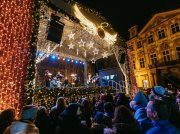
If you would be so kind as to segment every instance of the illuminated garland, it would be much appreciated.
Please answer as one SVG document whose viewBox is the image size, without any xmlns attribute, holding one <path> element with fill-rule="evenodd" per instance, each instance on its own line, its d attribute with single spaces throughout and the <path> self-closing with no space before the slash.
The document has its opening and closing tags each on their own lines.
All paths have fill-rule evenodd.
<svg viewBox="0 0 180 134">
<path fill-rule="evenodd" d="M 42 2 L 38 0 L 34 0 L 33 11 L 32 13 L 33 25 L 31 39 L 30 43 L 29 44 L 29 50 L 30 48 L 28 55 L 28 62 L 29 60 L 27 70 L 27 76 L 25 84 L 26 87 L 25 91 L 24 100 L 24 104 L 27 104 L 31 103 L 32 95 L 31 97 L 32 93 L 32 90 L 34 85 L 33 81 L 35 77 L 35 64 L 36 64 L 35 62 L 37 46 L 38 36 L 39 27 L 40 15 L 40 2 Z"/>
<path fill-rule="evenodd" d="M 51 89 L 50 90 L 46 88 L 39 89 L 35 91 L 34 90 L 34 94 L 32 94 L 33 99 L 33 103 L 37 105 L 46 106 L 49 111 L 55 104 L 56 99 L 59 97 L 64 97 L 66 101 L 68 101 L 70 103 L 76 101 L 74 102 L 78 102 L 81 99 L 79 98 L 84 98 L 84 97 L 89 99 L 90 101 L 93 97 L 97 98 L 100 94 L 111 93 L 113 93 L 114 92 L 111 87 L 86 87 L 88 88 L 80 87 L 76 87 L 74 88 L 58 89 L 59 88 Z"/>
<path fill-rule="evenodd" d="M 79 20 L 65 11 L 59 8 L 55 5 L 50 2 L 51 1 L 45 0 L 44 1 L 44 2 L 47 6 L 49 8 L 53 9 L 53 10 L 63 14 L 66 18 L 67 17 L 74 22 L 79 23 Z"/>
</svg>

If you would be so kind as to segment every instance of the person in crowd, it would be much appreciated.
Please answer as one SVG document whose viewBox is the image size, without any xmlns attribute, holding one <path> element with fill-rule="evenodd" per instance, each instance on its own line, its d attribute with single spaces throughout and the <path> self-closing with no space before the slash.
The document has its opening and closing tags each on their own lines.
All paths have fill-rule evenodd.
<svg viewBox="0 0 180 134">
<path fill-rule="evenodd" d="M 38 110 L 37 115 L 35 122 L 35 124 L 38 128 L 39 130 L 39 134 L 49 134 L 53 132 L 51 119 L 50 118 L 48 114 L 47 110 L 44 106 L 40 106 Z"/>
<path fill-rule="evenodd" d="M 6 129 L 3 134 L 29 134 L 27 133 L 39 134 L 39 130 L 38 129 L 35 125 L 34 122 L 36 118 L 38 109 L 38 107 L 33 105 L 27 105 L 23 107 L 22 110 L 21 116 L 20 120 L 19 120 L 12 122 L 12 124 L 8 127 Z"/>
<path fill-rule="evenodd" d="M 15 109 L 10 108 L 8 109 L 7 109 L 1 112 L 0 117 L 0 134 L 2 134 L 7 127 L 14 121 L 15 121 Z"/>
<path fill-rule="evenodd" d="M 140 132 L 138 123 L 134 118 L 132 113 L 129 109 L 122 105 L 123 106 L 118 106 L 116 107 L 114 112 L 114 116 L 112 120 L 113 126 L 113 130 L 115 130 L 117 134 L 139 134 Z"/>
<path fill-rule="evenodd" d="M 81 106 L 82 114 L 82 118 L 80 119 L 85 120 L 87 127 L 89 127 L 90 129 L 92 122 L 91 124 L 91 119 L 93 112 L 93 111 L 90 106 L 90 104 L 88 100 L 89 99 L 83 98 L 82 99 Z"/>
<path fill-rule="evenodd" d="M 153 99 L 159 100 L 162 100 L 166 93 L 165 87 L 164 89 L 162 86 L 154 86 L 151 91 L 151 95 L 150 93 L 151 97 L 151 101 Z"/>
<path fill-rule="evenodd" d="M 95 112 L 98 111 L 104 112 L 103 111 L 104 99 L 105 95 L 103 94 L 101 94 L 99 98 L 99 100 L 97 100 L 96 104 L 95 102 Z"/>
<path fill-rule="evenodd" d="M 105 102 L 109 102 L 114 103 L 113 95 L 109 93 L 105 94 L 105 95 L 103 99 L 104 104 Z"/>
<path fill-rule="evenodd" d="M 179 109 L 179 113 L 180 111 L 180 86 L 177 90 L 176 101 L 178 103 Z"/>
<path fill-rule="evenodd" d="M 59 116 L 59 120 L 58 124 L 56 128 L 56 133 L 59 134 L 57 133 L 64 134 L 72 134 L 72 132 L 76 134 L 83 134 L 87 133 L 88 134 L 88 130 L 89 130 L 85 125 L 81 124 L 81 122 L 80 118 L 79 118 L 82 112 L 80 109 L 81 109 L 81 106 L 79 104 L 75 103 L 71 103 Z"/>
<path fill-rule="evenodd" d="M 150 127 L 149 122 L 150 121 L 147 117 L 146 111 L 145 107 L 147 106 L 147 102 L 148 102 L 142 91 L 138 91 L 135 96 L 133 100 L 130 103 L 130 107 L 135 111 L 134 116 L 134 118 L 138 121 L 140 128 L 141 132 L 143 133 L 147 131 Z"/>
<path fill-rule="evenodd" d="M 117 94 L 117 96 L 115 98 L 115 105 L 118 106 L 123 105 L 127 107 L 128 108 L 130 108 L 129 105 L 130 102 L 129 99 L 125 94 L 126 93 L 121 93 Z"/>
<path fill-rule="evenodd" d="M 166 101 L 170 104 L 171 111 L 171 115 L 169 119 L 169 120 L 173 125 L 179 129 L 180 129 L 180 113 L 179 109 L 178 102 L 176 102 L 176 98 L 177 90 L 174 88 L 169 89 L 170 92 L 166 93 L 166 94 L 163 98 L 163 99 L 161 100 Z"/>
<path fill-rule="evenodd" d="M 103 134 L 104 130 L 105 127 L 106 129 L 106 126 L 104 120 L 104 116 L 103 112 L 98 112 L 100 111 L 96 112 L 95 119 L 94 118 L 94 123 L 92 124 L 92 128 L 90 130 L 91 133 L 96 134 Z"/>
<path fill-rule="evenodd" d="M 114 110 L 113 105 L 111 102 L 106 102 L 104 105 L 104 119 L 105 125 L 106 125 L 110 128 L 112 128 L 112 122 L 113 114 Z"/>
<path fill-rule="evenodd" d="M 55 106 L 51 108 L 51 110 L 49 114 L 50 117 L 53 122 L 54 125 L 56 125 L 59 114 L 61 114 L 64 110 L 66 108 L 66 104 L 64 98 L 65 97 L 59 97 L 58 99 L 57 97 L 56 105 Z"/>
<path fill-rule="evenodd" d="M 180 134 L 180 131 L 174 126 L 169 122 L 169 118 L 171 113 L 171 109 L 169 104 L 165 101 L 159 100 L 155 100 L 153 101 L 149 101 L 146 109 L 147 113 L 147 117 L 151 119 L 152 123 L 152 128 L 151 128 L 145 133 L 148 134 Z"/>
</svg>

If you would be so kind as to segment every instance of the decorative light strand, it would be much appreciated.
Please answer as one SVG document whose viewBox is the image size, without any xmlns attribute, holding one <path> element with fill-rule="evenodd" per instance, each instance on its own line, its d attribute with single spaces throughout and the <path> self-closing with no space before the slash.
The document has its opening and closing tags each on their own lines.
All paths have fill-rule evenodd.
<svg viewBox="0 0 180 134">
<path fill-rule="evenodd" d="M 0 16 L 0 71 L 0 112 L 5 109 L 10 108 L 14 108 L 16 109 L 16 113 L 19 115 L 22 104 L 23 99 L 22 96 L 24 89 L 24 80 L 26 76 L 27 66 L 28 61 L 27 60 L 27 54 L 29 50 L 29 46 L 28 45 L 30 41 L 31 34 L 32 28 L 32 12 L 33 2 L 30 0 L 15 0 L 11 1 L 3 0 L 0 4 L 1 13 Z"/>
</svg>

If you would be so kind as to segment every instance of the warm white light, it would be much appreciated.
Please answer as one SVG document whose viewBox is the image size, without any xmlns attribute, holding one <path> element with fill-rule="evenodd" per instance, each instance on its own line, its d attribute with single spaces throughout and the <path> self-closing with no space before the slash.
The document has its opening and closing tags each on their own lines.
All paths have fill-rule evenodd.
<svg viewBox="0 0 180 134">
<path fill-rule="evenodd" d="M 80 20 L 80 22 L 86 31 L 88 31 L 90 34 L 97 35 L 97 29 L 96 25 L 89 20 L 82 14 L 77 5 L 76 3 L 74 6 L 74 13 L 76 17 Z"/>
<path fill-rule="evenodd" d="M 107 32 L 105 32 L 105 34 L 104 41 L 105 39 L 107 43 L 108 42 L 110 44 L 114 44 L 116 42 L 117 38 L 117 34 L 112 35 Z"/>
<path fill-rule="evenodd" d="M 77 5 L 76 3 L 74 6 L 74 13 L 76 17 L 80 20 L 80 22 L 86 31 L 87 31 L 91 34 L 96 35 L 98 35 L 97 28 L 97 27 L 94 23 L 89 20 L 82 14 Z M 104 40 L 109 44 L 114 44 L 116 42 L 117 38 L 117 34 L 115 34 L 113 35 L 105 31 L 105 35 Z"/>
</svg>

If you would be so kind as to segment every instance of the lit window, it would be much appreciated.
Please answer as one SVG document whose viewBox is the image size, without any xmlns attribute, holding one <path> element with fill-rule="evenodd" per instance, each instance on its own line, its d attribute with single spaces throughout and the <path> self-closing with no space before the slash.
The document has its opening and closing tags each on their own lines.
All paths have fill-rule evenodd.
<svg viewBox="0 0 180 134">
<path fill-rule="evenodd" d="M 143 68 L 145 67 L 144 60 L 144 58 L 140 58 L 139 60 L 140 64 L 140 67 Z"/>
<path fill-rule="evenodd" d="M 114 79 L 114 76 L 116 75 L 110 75 L 110 79 Z"/>
<path fill-rule="evenodd" d="M 170 54 L 168 50 L 165 50 L 164 52 L 163 50 L 163 54 L 164 62 L 166 62 L 170 61 Z"/>
<path fill-rule="evenodd" d="M 178 23 L 173 24 L 171 26 L 171 30 L 173 34 L 174 34 L 180 31 L 180 28 Z"/>
<path fill-rule="evenodd" d="M 176 50 L 177 54 L 179 60 L 180 58 L 180 47 L 176 47 Z"/>
<path fill-rule="evenodd" d="M 153 35 L 149 35 L 151 36 L 148 36 L 148 42 L 149 44 L 153 42 L 154 42 L 153 37 Z"/>
<path fill-rule="evenodd" d="M 141 48 L 142 46 L 142 45 L 141 41 L 138 41 L 137 44 L 137 48 Z"/>
<path fill-rule="evenodd" d="M 162 30 L 160 30 L 158 31 L 158 35 L 159 39 L 161 39 L 165 38 L 165 32 L 163 28 Z"/>
<path fill-rule="evenodd" d="M 144 88 L 148 88 L 148 80 L 143 80 L 142 83 L 143 81 L 143 86 Z"/>
<path fill-rule="evenodd" d="M 153 55 L 150 55 L 152 65 L 153 64 L 157 63 L 157 58 L 156 54 L 151 54 Z"/>
</svg>

